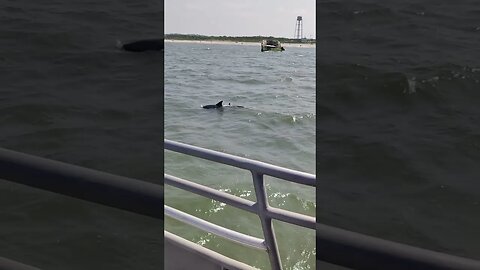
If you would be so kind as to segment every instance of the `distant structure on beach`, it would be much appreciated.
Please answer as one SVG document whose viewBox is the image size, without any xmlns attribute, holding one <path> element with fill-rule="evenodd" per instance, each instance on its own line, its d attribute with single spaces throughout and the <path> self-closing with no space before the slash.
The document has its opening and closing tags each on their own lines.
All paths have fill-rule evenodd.
<svg viewBox="0 0 480 270">
<path fill-rule="evenodd" d="M 297 16 L 296 24 L 295 26 L 295 30 L 294 39 L 298 39 L 296 40 L 301 41 L 303 37 L 303 23 L 302 16 Z"/>
</svg>

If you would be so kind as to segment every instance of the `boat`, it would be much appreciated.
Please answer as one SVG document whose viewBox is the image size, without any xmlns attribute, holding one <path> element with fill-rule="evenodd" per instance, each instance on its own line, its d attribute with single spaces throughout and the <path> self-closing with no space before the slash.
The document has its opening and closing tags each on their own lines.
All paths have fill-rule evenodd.
<svg viewBox="0 0 480 270">
<path fill-rule="evenodd" d="M 274 40 L 270 39 L 268 40 L 263 40 L 261 43 L 261 52 L 268 51 L 282 51 L 286 50 L 281 46 L 281 44 L 278 40 Z"/>
<path fill-rule="evenodd" d="M 273 227 L 272 219 L 316 231 L 316 267 L 330 267 L 335 265 L 352 269 L 432 269 L 438 270 L 453 269 L 463 270 L 480 269 L 480 261 L 473 259 L 407 245 L 338 228 L 320 223 L 323 219 L 309 216 L 269 206 L 263 176 L 267 175 L 298 184 L 316 187 L 316 175 L 309 174 L 249 159 L 164 139 L 164 149 L 175 152 L 251 171 L 256 200 L 252 201 L 183 179 L 165 173 L 163 185 L 111 174 L 0 148 L 0 179 L 124 210 L 158 219 L 163 221 L 166 216 L 248 247 L 267 252 L 272 270 L 282 270 L 282 264 Z M 263 233 L 262 239 L 225 228 L 190 215 L 164 204 L 164 186 L 166 184 L 199 195 L 216 200 L 258 215 Z M 213 251 L 205 247 L 164 230 L 165 269 L 201 269 L 255 270 L 256 268 Z M 0 256 L 0 269 L 11 269 L 40 270 L 39 268 L 5 258 Z M 51 263 L 56 257 L 42 259 L 47 263 Z"/>
<path fill-rule="evenodd" d="M 274 231 L 272 220 L 279 221 L 308 229 L 315 230 L 315 217 L 270 206 L 268 202 L 264 176 L 269 176 L 297 184 L 316 188 L 316 175 L 293 170 L 262 162 L 204 148 L 164 139 L 164 149 L 173 152 L 222 164 L 251 172 L 256 201 L 252 201 L 181 178 L 164 173 L 164 185 L 172 186 L 197 195 L 212 199 L 257 215 L 259 217 L 263 233 L 263 238 L 259 238 L 232 230 L 188 214 L 165 204 L 164 213 L 168 217 L 252 249 L 267 252 L 271 270 L 282 270 L 282 263 L 277 243 L 277 236 Z M 243 262 L 222 255 L 165 230 L 164 234 L 165 252 L 165 269 L 202 269 L 255 270 L 256 268 Z"/>
</svg>

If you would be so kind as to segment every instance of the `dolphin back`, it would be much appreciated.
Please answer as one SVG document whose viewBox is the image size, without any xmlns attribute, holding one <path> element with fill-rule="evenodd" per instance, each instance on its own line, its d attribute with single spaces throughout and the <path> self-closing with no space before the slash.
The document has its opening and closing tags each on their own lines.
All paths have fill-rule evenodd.
<svg viewBox="0 0 480 270">
<path fill-rule="evenodd" d="M 164 43 L 163 39 L 151 39 L 149 40 L 144 40 L 136 41 L 124 44 L 121 44 L 121 48 L 127 51 L 133 52 L 154 51 L 159 51 L 164 49 Z M 118 42 L 117 45 L 118 47 Z"/>
<path fill-rule="evenodd" d="M 223 100 L 214 105 L 205 105 L 201 107 L 207 109 L 217 108 L 221 108 L 223 107 L 222 102 L 223 104 Z"/>
</svg>

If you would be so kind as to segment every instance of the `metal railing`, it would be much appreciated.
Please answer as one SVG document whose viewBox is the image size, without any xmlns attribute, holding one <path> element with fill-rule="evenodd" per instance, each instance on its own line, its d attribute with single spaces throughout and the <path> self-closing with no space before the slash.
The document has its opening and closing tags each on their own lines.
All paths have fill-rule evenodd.
<svg viewBox="0 0 480 270">
<path fill-rule="evenodd" d="M 34 156 L 0 148 L 0 180 L 5 180 L 56 193 L 96 203 L 163 220 L 164 216 L 162 207 L 164 202 L 163 186 L 143 181 L 111 174 L 65 163 Z M 40 269 L 5 258 L 0 257 L 0 269 L 11 270 L 38 270 Z"/>
<path fill-rule="evenodd" d="M 269 206 L 268 199 L 264 183 L 264 175 L 268 175 L 273 177 L 308 186 L 315 187 L 316 180 L 315 175 L 288 169 L 265 163 L 215 151 L 168 140 L 164 140 L 164 149 L 223 164 L 250 171 L 252 175 L 253 184 L 257 200 L 256 202 L 251 201 L 183 179 L 166 174 L 164 174 L 164 184 L 170 185 L 238 208 L 258 215 L 260 219 L 264 237 L 264 239 L 261 239 L 240 233 L 228 229 L 208 222 L 192 216 L 165 205 L 165 215 L 238 243 L 266 251 L 268 254 L 271 267 L 276 270 L 282 269 L 282 266 L 272 222 L 273 219 L 315 230 L 315 218 L 313 217 Z"/>
<path fill-rule="evenodd" d="M 101 204 L 160 219 L 164 219 L 162 208 L 164 201 L 163 186 L 131 178 L 120 176 L 78 166 L 0 148 L 0 179 L 6 180 L 53 192 L 84 200 Z"/>
<path fill-rule="evenodd" d="M 6 258 L 0 257 L 0 270 L 41 270 L 37 268 L 32 266 L 31 266 L 15 261 L 11 260 Z"/>
<path fill-rule="evenodd" d="M 381 270 L 385 269 L 394 270 L 414 269 L 425 270 L 480 270 L 480 261 L 425 249 L 420 248 L 386 240 L 329 226 L 321 224 L 316 224 L 316 233 L 317 261 L 322 261 L 358 270 Z"/>
<path fill-rule="evenodd" d="M 222 163 L 251 171 L 258 202 L 254 202 L 182 179 L 173 176 L 165 175 L 165 183 L 236 207 L 260 216 L 265 239 L 248 236 L 198 219 L 165 206 L 165 213 L 181 220 L 187 220 L 224 237 L 258 249 L 267 250 L 273 268 L 282 269 L 271 220 L 275 219 L 308 228 L 316 230 L 317 261 L 323 261 L 354 269 L 429 269 L 444 270 L 448 269 L 469 270 L 480 269 L 479 261 L 401 244 L 320 224 L 315 224 L 315 218 L 268 206 L 263 180 L 263 174 L 310 186 L 315 186 L 315 176 L 263 163 L 209 150 L 169 141 L 164 141 L 166 149 Z M 0 148 L 0 179 L 6 180 L 49 191 L 164 220 L 163 208 L 164 202 L 163 186 L 134 179 L 115 175 Z M 37 269 L 32 267 L 0 257 L 0 269 Z"/>
</svg>

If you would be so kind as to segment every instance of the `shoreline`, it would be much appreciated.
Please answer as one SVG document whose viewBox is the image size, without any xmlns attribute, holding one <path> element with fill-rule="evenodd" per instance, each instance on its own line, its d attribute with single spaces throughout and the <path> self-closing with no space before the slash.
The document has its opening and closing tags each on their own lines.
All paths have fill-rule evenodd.
<svg viewBox="0 0 480 270">
<path fill-rule="evenodd" d="M 233 41 L 211 40 L 183 40 L 165 39 L 166 44 L 167 43 L 185 43 L 202 44 L 223 45 L 233 45 L 254 46 L 260 46 L 259 42 L 237 42 Z M 282 43 L 282 46 L 286 48 L 316 48 L 316 44 L 298 43 Z"/>
</svg>

